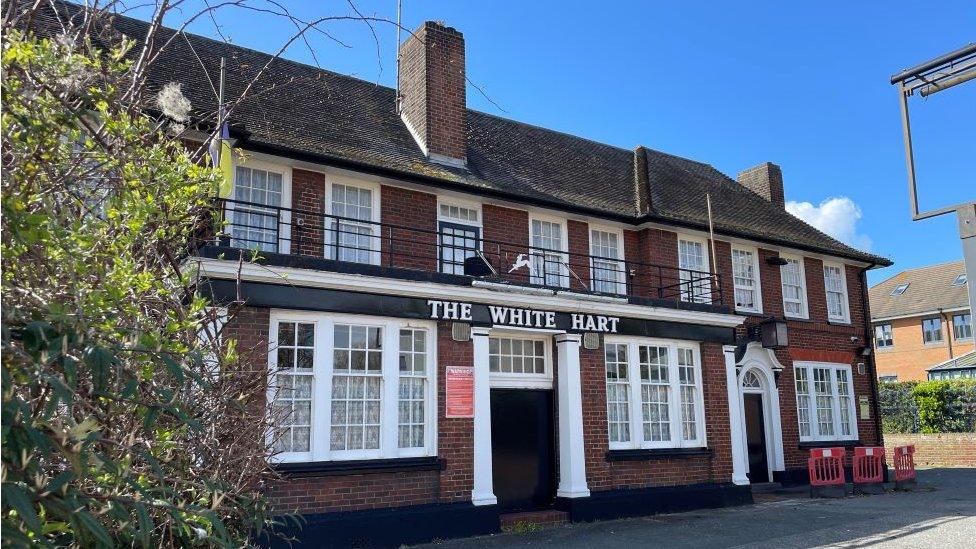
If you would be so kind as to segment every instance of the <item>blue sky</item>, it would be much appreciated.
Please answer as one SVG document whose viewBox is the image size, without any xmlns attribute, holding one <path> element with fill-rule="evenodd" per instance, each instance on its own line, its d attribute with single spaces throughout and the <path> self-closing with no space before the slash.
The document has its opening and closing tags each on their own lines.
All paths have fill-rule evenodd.
<svg viewBox="0 0 976 549">
<path fill-rule="evenodd" d="M 709 163 L 733 177 L 742 169 L 769 160 L 783 167 L 787 198 L 797 212 L 851 243 L 895 260 L 895 267 L 870 273 L 872 284 L 905 268 L 961 258 L 954 215 L 913 223 L 909 218 L 905 164 L 896 89 L 887 82 L 892 74 L 976 40 L 976 5 L 972 2 L 828 2 L 806 3 L 758 2 L 580 2 L 564 1 L 478 2 L 403 0 L 403 26 L 413 28 L 428 19 L 441 21 L 465 33 L 468 76 L 491 100 L 469 86 L 469 107 L 628 148 L 639 144 Z M 976 81 L 912 103 L 915 142 L 922 208 L 941 206 L 973 199 L 976 191 Z M 378 23 L 379 52 L 368 27 L 359 22 L 333 22 L 327 27 L 345 47 L 318 35 L 310 39 L 320 66 L 387 85 L 394 85 L 395 28 Z M 286 21 L 229 8 L 217 16 L 223 34 L 237 44 L 265 51 L 276 51 L 292 30 Z M 350 14 L 348 3 L 337 1 L 289 1 L 295 14 L 306 18 Z M 365 14 L 395 19 L 396 0 L 362 0 L 355 4 Z M 306 45 L 295 43 L 285 57 L 314 64 Z M 194 32 L 217 37 L 212 21 L 191 26 Z"/>
</svg>

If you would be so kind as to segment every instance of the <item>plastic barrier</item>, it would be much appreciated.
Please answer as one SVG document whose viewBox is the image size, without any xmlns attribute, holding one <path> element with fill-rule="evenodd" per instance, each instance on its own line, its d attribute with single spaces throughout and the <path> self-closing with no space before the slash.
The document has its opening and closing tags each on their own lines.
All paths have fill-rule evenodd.
<svg viewBox="0 0 976 549">
<path fill-rule="evenodd" d="M 878 483 L 884 483 L 884 461 L 885 451 L 884 447 L 856 447 L 854 450 L 853 463 L 853 484 Z"/>
<path fill-rule="evenodd" d="M 916 477 L 913 455 L 915 451 L 914 445 L 903 446 L 895 447 L 894 452 L 894 456 L 895 478 L 896 484 L 907 483 L 911 483 L 915 481 Z"/>
<path fill-rule="evenodd" d="M 824 486 L 844 485 L 845 481 L 845 476 L 843 466 L 843 462 L 845 454 L 845 449 L 841 447 L 835 447 L 831 448 L 823 448 L 811 449 L 808 461 L 808 467 L 811 487 Z"/>
</svg>

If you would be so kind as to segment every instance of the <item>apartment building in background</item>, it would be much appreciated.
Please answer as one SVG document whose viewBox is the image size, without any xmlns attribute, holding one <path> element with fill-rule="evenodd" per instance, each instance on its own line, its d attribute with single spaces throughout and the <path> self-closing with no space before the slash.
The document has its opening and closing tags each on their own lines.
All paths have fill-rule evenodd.
<svg viewBox="0 0 976 549">
<path fill-rule="evenodd" d="M 968 354 L 974 350 L 973 321 L 969 302 L 965 266 L 962 260 L 903 271 L 869 289 L 874 334 L 873 341 L 879 378 L 884 381 L 901 381 L 935 379 L 958 377 L 976 377 L 976 372 Z"/>
</svg>

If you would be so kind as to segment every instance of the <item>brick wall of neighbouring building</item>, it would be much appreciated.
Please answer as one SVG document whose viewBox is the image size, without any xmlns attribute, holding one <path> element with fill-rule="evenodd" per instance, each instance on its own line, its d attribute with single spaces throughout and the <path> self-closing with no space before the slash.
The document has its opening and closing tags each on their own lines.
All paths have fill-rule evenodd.
<svg viewBox="0 0 976 549">
<path fill-rule="evenodd" d="M 891 465 L 895 447 L 914 444 L 915 448 L 914 460 L 916 467 L 976 467 L 976 433 L 938 433 L 934 434 L 884 434 L 887 462 Z"/>
<path fill-rule="evenodd" d="M 897 375 L 897 381 L 908 381 L 912 380 L 923 381 L 927 379 L 927 369 L 950 358 L 949 346 L 951 345 L 953 357 L 973 350 L 973 339 L 958 341 L 953 338 L 952 317 L 957 311 L 943 315 L 942 335 L 943 341 L 926 344 L 923 340 L 922 320 L 933 316 L 919 316 L 876 323 L 880 324 L 891 324 L 893 346 L 882 348 L 876 348 L 876 358 L 879 376 Z"/>
</svg>

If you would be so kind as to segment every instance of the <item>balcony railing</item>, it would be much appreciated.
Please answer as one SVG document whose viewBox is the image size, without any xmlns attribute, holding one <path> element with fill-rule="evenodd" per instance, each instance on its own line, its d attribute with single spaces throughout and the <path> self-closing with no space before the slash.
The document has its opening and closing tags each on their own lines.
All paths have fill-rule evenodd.
<svg viewBox="0 0 976 549">
<path fill-rule="evenodd" d="M 441 221 L 439 228 L 424 228 L 356 219 L 307 210 L 278 207 L 232 200 L 221 200 L 217 203 L 223 222 L 221 233 L 206 239 L 221 246 L 259 251 L 268 254 L 288 254 L 322 259 L 321 268 L 327 270 L 335 263 L 369 265 L 384 269 L 384 273 L 393 276 L 394 268 L 483 279 L 486 284 L 496 283 L 629 299 L 633 302 L 665 300 L 690 304 L 723 305 L 721 280 L 716 273 L 552 249 L 532 245 L 528 233 L 522 242 L 508 242 L 484 238 L 482 227 Z M 495 272 L 479 277 L 465 276 L 465 259 L 479 256 Z"/>
</svg>

